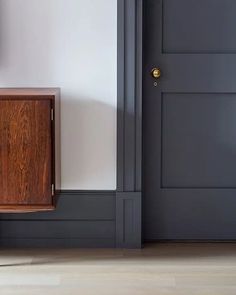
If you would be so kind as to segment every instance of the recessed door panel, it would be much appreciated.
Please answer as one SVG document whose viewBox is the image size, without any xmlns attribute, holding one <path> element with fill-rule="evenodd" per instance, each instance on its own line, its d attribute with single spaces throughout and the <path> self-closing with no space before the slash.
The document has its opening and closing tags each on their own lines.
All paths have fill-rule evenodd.
<svg viewBox="0 0 236 295">
<path fill-rule="evenodd" d="M 162 93 L 162 181 L 161 186 L 164 188 L 218 188 L 227 187 L 236 188 L 236 177 L 235 173 L 236 161 L 236 138 L 235 134 L 236 118 L 236 94 L 204 93 Z"/>
<path fill-rule="evenodd" d="M 232 0 L 163 0 L 163 52 L 168 53 L 232 53 L 232 52 L 236 53 L 236 38 L 234 37 L 236 24 L 235 12 L 236 10 L 236 2 Z"/>
</svg>

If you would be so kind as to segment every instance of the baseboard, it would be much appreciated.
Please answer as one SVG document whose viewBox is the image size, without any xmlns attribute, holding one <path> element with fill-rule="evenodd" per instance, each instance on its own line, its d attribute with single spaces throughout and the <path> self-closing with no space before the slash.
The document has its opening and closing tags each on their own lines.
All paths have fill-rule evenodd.
<svg viewBox="0 0 236 295">
<path fill-rule="evenodd" d="M 22 238 L 24 239 L 0 239 L 0 242 L 1 248 L 115 248 L 115 239 L 100 239 L 96 238 L 92 239 L 82 239 L 84 238 L 78 239 L 43 239 L 28 239 Z"/>
<path fill-rule="evenodd" d="M 141 248 L 141 192 L 135 192 L 97 191 L 61 191 L 58 198 L 57 209 L 52 212 L 43 212 L 20 214 L 0 214 L 0 247 L 9 248 L 30 247 L 34 248 L 49 247 L 56 247 L 111 248 Z"/>
<path fill-rule="evenodd" d="M 58 202 L 56 210 L 52 212 L 44 212 L 21 214 L 0 214 L 0 247 L 58 247 L 77 247 L 94 248 L 105 247 L 114 248 L 116 240 L 115 230 L 116 202 L 116 191 L 61 191 L 58 198 Z"/>
</svg>

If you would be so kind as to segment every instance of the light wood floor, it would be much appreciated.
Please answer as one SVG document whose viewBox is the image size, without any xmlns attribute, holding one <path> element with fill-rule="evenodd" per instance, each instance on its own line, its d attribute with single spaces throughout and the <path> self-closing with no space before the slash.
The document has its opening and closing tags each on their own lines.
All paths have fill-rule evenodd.
<svg viewBox="0 0 236 295">
<path fill-rule="evenodd" d="M 173 295 L 222 295 L 227 294 L 236 295 L 236 244 L 158 244 L 146 246 L 143 250 L 81 250 L 75 249 L 71 250 L 0 250 L 0 295 L 7 295 L 14 294 L 25 295 L 100 295 L 154 295 Z"/>
</svg>

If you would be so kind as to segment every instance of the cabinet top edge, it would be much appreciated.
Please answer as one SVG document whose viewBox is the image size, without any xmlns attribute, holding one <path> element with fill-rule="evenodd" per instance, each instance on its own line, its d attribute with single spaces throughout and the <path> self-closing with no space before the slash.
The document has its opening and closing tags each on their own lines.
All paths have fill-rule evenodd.
<svg viewBox="0 0 236 295">
<path fill-rule="evenodd" d="M 14 97 L 21 96 L 58 96 L 60 93 L 60 88 L 0 88 L 0 98 L 1 100 L 1 96 L 16 96 Z"/>
</svg>

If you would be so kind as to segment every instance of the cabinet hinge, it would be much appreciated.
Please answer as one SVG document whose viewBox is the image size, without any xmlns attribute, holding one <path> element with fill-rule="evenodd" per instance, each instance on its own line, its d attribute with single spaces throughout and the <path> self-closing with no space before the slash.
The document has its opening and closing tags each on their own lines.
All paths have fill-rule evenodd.
<svg viewBox="0 0 236 295">
<path fill-rule="evenodd" d="M 51 108 L 51 121 L 55 120 L 54 119 L 54 110 L 55 109 Z"/>
<path fill-rule="evenodd" d="M 51 186 L 52 194 L 53 197 L 55 193 L 55 188 L 53 183 Z"/>
</svg>

